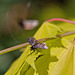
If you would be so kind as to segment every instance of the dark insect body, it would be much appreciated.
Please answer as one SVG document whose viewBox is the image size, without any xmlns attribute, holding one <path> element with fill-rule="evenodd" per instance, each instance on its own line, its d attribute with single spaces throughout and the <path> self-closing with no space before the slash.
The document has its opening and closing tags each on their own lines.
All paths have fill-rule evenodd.
<svg viewBox="0 0 75 75">
<path fill-rule="evenodd" d="M 28 39 L 27 37 L 27 41 L 30 43 L 31 47 L 32 45 L 31 50 L 35 50 L 36 48 L 47 49 L 48 49 L 48 48 L 45 43 L 39 43 L 41 42 L 38 43 L 36 39 L 33 37 L 29 37 Z"/>
</svg>

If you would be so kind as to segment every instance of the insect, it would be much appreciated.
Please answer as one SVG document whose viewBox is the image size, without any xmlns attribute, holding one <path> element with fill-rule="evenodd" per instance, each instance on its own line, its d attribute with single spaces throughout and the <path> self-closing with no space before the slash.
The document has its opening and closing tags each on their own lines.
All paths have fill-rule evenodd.
<svg viewBox="0 0 75 75">
<path fill-rule="evenodd" d="M 34 50 L 34 52 L 36 48 L 47 49 L 48 49 L 48 48 L 45 43 L 39 43 L 41 42 L 38 43 L 36 39 L 33 37 L 29 37 L 28 39 L 27 37 L 27 41 L 30 43 L 31 47 L 32 45 L 31 50 Z"/>
<path fill-rule="evenodd" d="M 39 21 L 37 20 L 23 20 L 21 17 L 18 22 L 20 27 L 21 27 L 25 30 L 33 30 L 37 25 L 38 27 Z"/>
</svg>

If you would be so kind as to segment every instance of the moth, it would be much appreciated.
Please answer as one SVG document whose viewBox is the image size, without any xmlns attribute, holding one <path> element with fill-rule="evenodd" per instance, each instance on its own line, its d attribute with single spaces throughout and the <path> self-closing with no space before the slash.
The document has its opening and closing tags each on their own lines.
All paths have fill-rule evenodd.
<svg viewBox="0 0 75 75">
<path fill-rule="evenodd" d="M 39 43 L 41 42 L 38 43 L 36 39 L 33 37 L 29 37 L 28 39 L 27 37 L 27 41 L 30 43 L 31 47 L 32 45 L 31 50 L 34 50 L 34 52 L 36 48 L 47 49 L 48 49 L 48 48 L 45 43 Z"/>
</svg>

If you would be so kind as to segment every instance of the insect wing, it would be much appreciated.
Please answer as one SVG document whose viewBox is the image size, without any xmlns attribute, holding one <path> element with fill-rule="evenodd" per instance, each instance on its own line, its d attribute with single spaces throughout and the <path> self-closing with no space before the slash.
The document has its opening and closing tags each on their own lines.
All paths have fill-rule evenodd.
<svg viewBox="0 0 75 75">
<path fill-rule="evenodd" d="M 31 46 L 36 45 L 34 44 L 38 41 L 33 37 L 29 37 L 28 39 L 27 37 L 27 40 L 30 44 Z"/>
<path fill-rule="evenodd" d="M 39 43 L 35 45 L 34 48 L 39 48 L 44 49 L 48 49 L 48 48 L 45 43 Z"/>
</svg>

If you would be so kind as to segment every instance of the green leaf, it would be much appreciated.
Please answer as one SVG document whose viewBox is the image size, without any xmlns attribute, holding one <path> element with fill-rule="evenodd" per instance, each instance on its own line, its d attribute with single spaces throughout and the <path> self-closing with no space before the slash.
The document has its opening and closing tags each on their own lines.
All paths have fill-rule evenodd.
<svg viewBox="0 0 75 75">
<path fill-rule="evenodd" d="M 74 60 L 75 56 L 75 52 L 74 54 L 75 50 L 75 44 L 73 44 L 73 38 L 74 40 L 75 35 L 71 35 L 63 38 L 62 39 L 61 41 L 64 47 L 65 48 L 60 47 L 56 47 L 55 49 L 55 47 L 51 48 L 51 52 L 49 52 L 53 55 L 57 56 L 58 60 L 58 62 L 50 63 L 49 66 L 48 75 L 75 75 L 75 68 L 74 63 L 75 65 L 75 58 Z M 70 41 L 71 39 L 72 41 Z"/>
<path fill-rule="evenodd" d="M 74 66 L 75 60 L 75 43 L 74 45 L 73 40 L 75 36 L 75 35 L 69 35 L 71 36 L 67 36 L 62 38 L 53 39 L 45 42 L 48 47 L 48 49 L 38 49 L 34 52 L 35 51 L 30 51 L 30 45 L 28 46 L 27 47 L 21 56 L 14 62 L 10 68 L 5 74 L 6 75 L 62 75 L 60 74 L 65 75 L 73 75 L 75 74 L 74 69 L 75 71 L 75 64 Z M 59 27 L 55 25 L 45 22 L 39 29 L 34 36 L 37 39 L 48 38 L 52 37 L 56 37 L 57 34 L 61 33 L 61 31 Z"/>
<path fill-rule="evenodd" d="M 54 37 L 60 32 L 62 32 L 60 28 L 59 27 L 55 25 L 50 23 L 44 22 L 43 24 L 35 34 L 34 37 L 37 39 L 47 38 Z"/>
<path fill-rule="evenodd" d="M 58 24 L 58 25 L 64 32 L 75 31 L 75 24 L 67 23 L 66 22 L 62 23 Z M 75 21 L 75 19 L 74 19 L 71 21 Z"/>
<path fill-rule="evenodd" d="M 37 71 L 35 66 L 34 62 L 39 55 L 41 54 L 39 53 L 36 54 L 35 52 L 33 53 L 28 57 L 27 56 L 26 62 L 33 67 L 33 70 L 34 68 L 36 72 Z M 33 58 L 33 59 L 32 60 L 32 58 Z"/>
<path fill-rule="evenodd" d="M 12 65 L 12 67 L 10 67 L 10 69 L 8 70 L 9 72 L 9 73 L 7 71 L 5 75 L 14 75 L 18 73 L 20 73 L 21 70 L 25 63 L 26 63 L 25 60 L 30 53 L 30 50 L 28 50 L 29 49 L 29 46 L 25 50 L 22 55 L 18 58 L 17 62 Z M 11 70 L 10 69 L 11 69 Z M 9 70 L 10 70 L 10 71 Z M 18 75 L 19 75 L 19 74 Z"/>
</svg>

